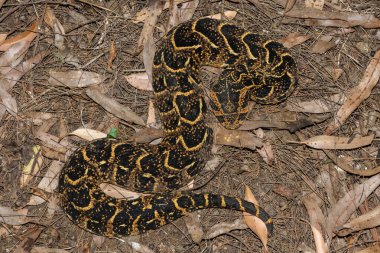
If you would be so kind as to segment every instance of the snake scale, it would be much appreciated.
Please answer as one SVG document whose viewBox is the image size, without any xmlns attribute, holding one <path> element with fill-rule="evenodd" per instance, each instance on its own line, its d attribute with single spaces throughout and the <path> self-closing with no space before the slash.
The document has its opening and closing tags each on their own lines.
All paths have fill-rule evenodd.
<svg viewBox="0 0 380 253">
<path fill-rule="evenodd" d="M 201 94 L 200 84 L 197 74 L 202 65 L 224 68 L 218 80 L 210 89 L 210 106 L 218 121 L 228 129 L 234 129 L 240 126 L 248 113 L 248 101 L 252 100 L 264 104 L 281 102 L 292 93 L 297 83 L 297 68 L 294 59 L 282 45 L 258 34 L 252 33 L 230 23 L 208 18 L 201 18 L 180 24 L 167 33 L 155 55 L 153 65 L 153 87 L 157 106 L 165 135 L 161 143 L 157 145 L 136 144 L 109 139 L 102 139 L 91 142 L 75 151 L 64 167 L 59 178 L 60 205 L 72 221 L 80 227 L 95 234 L 114 237 L 138 234 L 160 227 L 192 211 L 207 208 L 221 208 L 249 212 L 264 221 L 269 231 L 273 230 L 272 220 L 264 210 L 256 205 L 239 198 L 208 193 L 195 193 L 191 191 L 175 191 L 190 181 L 204 167 L 213 139 L 212 129 L 205 124 L 206 103 Z M 103 182 L 118 185 L 137 192 L 151 193 L 132 200 L 113 198 L 102 191 L 98 185 Z"/>
</svg>

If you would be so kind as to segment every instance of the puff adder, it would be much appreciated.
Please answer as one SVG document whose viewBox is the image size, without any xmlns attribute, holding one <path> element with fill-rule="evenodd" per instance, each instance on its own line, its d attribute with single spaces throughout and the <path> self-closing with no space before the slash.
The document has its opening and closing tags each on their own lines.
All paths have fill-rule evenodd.
<svg viewBox="0 0 380 253">
<path fill-rule="evenodd" d="M 265 222 L 270 232 L 273 228 L 272 220 L 262 208 L 239 198 L 208 193 L 180 192 L 176 190 L 191 180 L 204 167 L 213 138 L 212 129 L 205 124 L 206 103 L 202 96 L 197 73 L 202 65 L 224 68 L 218 80 L 211 88 L 209 97 L 211 109 L 220 123 L 228 129 L 238 128 L 248 113 L 248 101 L 252 100 L 265 104 L 282 102 L 293 91 L 297 83 L 297 68 L 294 59 L 282 45 L 258 34 L 252 33 L 232 24 L 208 18 L 202 18 L 181 24 L 169 31 L 155 55 L 153 67 L 153 85 L 156 101 L 165 135 L 163 141 L 157 145 L 134 144 L 110 139 L 96 140 L 75 151 L 60 174 L 58 191 L 60 196 L 60 205 L 72 221 L 80 227 L 95 234 L 116 237 L 142 233 L 148 230 L 155 229 L 192 211 L 207 208 L 218 208 L 231 209 L 248 212 L 258 217 Z M 103 182 L 112 183 L 141 193 L 150 193 L 134 200 L 116 199 L 105 194 L 98 185 Z"/>
</svg>

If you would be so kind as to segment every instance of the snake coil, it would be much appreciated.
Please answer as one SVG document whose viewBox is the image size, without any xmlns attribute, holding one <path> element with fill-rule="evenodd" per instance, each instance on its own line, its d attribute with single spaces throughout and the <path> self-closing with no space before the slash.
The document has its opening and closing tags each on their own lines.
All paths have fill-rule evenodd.
<svg viewBox="0 0 380 253">
<path fill-rule="evenodd" d="M 269 231 L 273 229 L 272 220 L 262 208 L 239 198 L 208 193 L 180 192 L 174 191 L 189 182 L 204 167 L 213 137 L 212 129 L 206 125 L 204 119 L 206 104 L 202 96 L 197 74 L 202 65 L 224 68 L 217 83 L 210 88 L 210 106 L 218 121 L 229 130 L 239 127 L 248 113 L 248 101 L 252 100 L 264 104 L 281 102 L 293 91 L 297 83 L 297 68 L 294 59 L 282 45 L 257 34 L 249 32 L 232 24 L 208 18 L 201 18 L 181 24 L 169 31 L 155 55 L 153 67 L 153 85 L 156 101 L 165 135 L 163 141 L 159 145 L 136 144 L 107 139 L 93 141 L 75 151 L 60 174 L 58 191 L 60 196 L 60 205 L 72 221 L 80 227 L 95 234 L 116 237 L 142 233 L 148 230 L 155 229 L 192 211 L 207 208 L 222 208 L 243 211 L 253 214 L 265 222 Z M 111 183 L 136 191 L 150 194 L 131 200 L 113 198 L 105 194 L 98 185 L 103 182 Z"/>
</svg>

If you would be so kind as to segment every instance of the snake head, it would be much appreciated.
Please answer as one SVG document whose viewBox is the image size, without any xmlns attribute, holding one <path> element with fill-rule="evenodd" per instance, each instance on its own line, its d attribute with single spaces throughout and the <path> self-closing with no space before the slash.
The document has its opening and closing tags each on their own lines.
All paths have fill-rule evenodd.
<svg viewBox="0 0 380 253">
<path fill-rule="evenodd" d="M 216 84 L 212 86 L 210 94 L 210 105 L 213 112 L 219 122 L 227 129 L 236 129 L 241 125 L 246 116 L 249 111 L 248 103 L 249 99 L 249 92 L 251 88 L 251 83 L 248 77 L 244 72 L 236 71 L 236 69 L 225 69 L 219 77 L 219 80 Z"/>
</svg>

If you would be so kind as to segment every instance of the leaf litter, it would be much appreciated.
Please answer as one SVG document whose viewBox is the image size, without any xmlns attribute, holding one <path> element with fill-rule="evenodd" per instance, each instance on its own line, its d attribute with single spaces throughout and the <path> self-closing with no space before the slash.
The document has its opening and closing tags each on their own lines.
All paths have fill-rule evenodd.
<svg viewBox="0 0 380 253">
<path fill-rule="evenodd" d="M 0 213 L 2 227 L 0 251 L 14 249 L 18 252 L 64 252 L 72 244 L 78 252 L 88 250 L 91 234 L 84 233 L 69 222 L 59 209 L 54 191 L 57 186 L 57 176 L 65 161 L 72 151 L 87 140 L 104 136 L 111 128 L 118 127 L 123 138 L 141 142 L 158 141 L 163 131 L 145 126 L 160 127 L 160 120 L 155 118 L 154 100 L 151 90 L 151 66 L 157 42 L 172 26 L 194 17 L 207 16 L 229 20 L 255 32 L 263 33 L 285 44 L 296 58 L 300 69 L 300 86 L 284 104 L 270 106 L 252 105 L 253 109 L 244 125 L 238 130 L 228 131 L 216 125 L 215 117 L 207 117 L 214 129 L 216 138 L 213 156 L 222 160 L 204 171 L 192 184 L 201 187 L 200 191 L 242 196 L 244 185 L 249 185 L 262 205 L 274 218 L 275 231 L 268 241 L 268 252 L 346 252 L 376 252 L 378 237 L 376 233 L 379 202 L 378 184 L 380 171 L 379 153 L 379 53 L 376 42 L 379 26 L 379 10 L 374 2 L 305 0 L 245 1 L 237 3 L 230 1 L 203 2 L 199 1 L 151 1 L 147 6 L 138 1 L 124 2 L 118 0 L 95 3 L 80 1 L 65 4 L 37 3 L 33 6 L 10 0 L 4 3 L 0 0 L 0 100 L 0 169 Z M 121 244 L 113 239 L 99 240 L 94 247 L 100 250 L 151 252 L 202 252 L 212 250 L 216 252 L 257 252 L 263 246 L 242 221 L 243 215 L 225 210 L 207 210 L 195 213 L 188 231 L 181 220 L 156 231 L 128 239 L 129 243 Z M 200 78 L 206 99 L 208 88 L 215 78 L 215 74 L 205 69 Z M 108 195 L 125 198 L 136 197 L 135 192 L 104 188 Z M 54 229 L 61 235 L 57 241 L 46 240 L 46 235 L 52 235 L 49 228 Z M 38 157 L 33 157 L 33 148 L 40 146 Z M 22 179 L 22 174 L 28 174 L 28 180 Z"/>
</svg>

